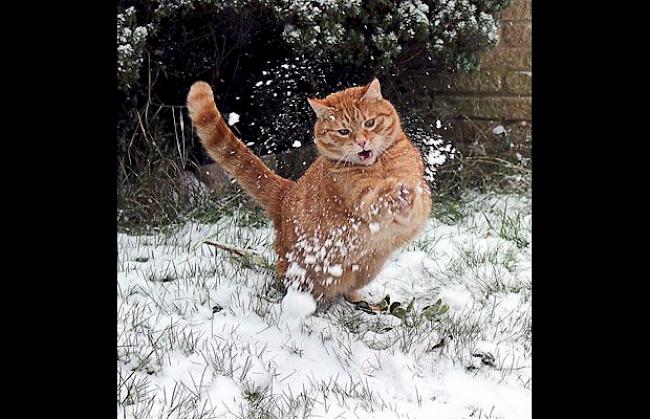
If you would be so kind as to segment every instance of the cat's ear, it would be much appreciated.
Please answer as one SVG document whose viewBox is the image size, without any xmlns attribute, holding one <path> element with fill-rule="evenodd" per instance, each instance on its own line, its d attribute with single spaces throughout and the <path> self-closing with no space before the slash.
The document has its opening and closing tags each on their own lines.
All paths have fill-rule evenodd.
<svg viewBox="0 0 650 419">
<path fill-rule="evenodd" d="M 379 82 L 377 78 L 374 78 L 370 84 L 368 85 L 367 89 L 362 98 L 364 100 L 372 102 L 384 99 L 381 94 L 381 87 Z"/>
<path fill-rule="evenodd" d="M 329 113 L 334 111 L 334 109 L 329 107 L 324 104 L 323 100 L 317 99 L 307 98 L 307 100 L 310 105 L 318 117 L 320 118 Z"/>
</svg>

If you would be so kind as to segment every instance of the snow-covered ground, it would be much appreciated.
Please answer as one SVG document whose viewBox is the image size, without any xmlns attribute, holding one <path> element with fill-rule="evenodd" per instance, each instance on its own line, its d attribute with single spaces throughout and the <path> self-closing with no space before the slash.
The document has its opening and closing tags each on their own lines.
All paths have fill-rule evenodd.
<svg viewBox="0 0 650 419">
<path fill-rule="evenodd" d="M 271 226 L 247 226 L 237 212 L 212 225 L 191 223 L 164 234 L 145 236 L 118 235 L 118 417 L 229 418 L 483 418 L 523 419 L 531 417 L 531 211 L 529 195 L 467 195 L 464 206 L 451 207 L 437 219 L 431 219 L 420 238 L 394 255 L 377 279 L 363 291 L 369 302 L 378 302 L 387 294 L 405 307 L 415 299 L 404 320 L 389 314 L 371 315 L 342 302 L 318 309 L 311 298 L 291 291 L 284 297 L 276 287 L 273 275 L 264 260 L 249 261 L 234 257 L 228 252 L 203 243 L 205 239 L 259 252 L 273 264 Z M 423 309 L 441 299 L 448 309 L 432 316 L 423 316 Z"/>
</svg>

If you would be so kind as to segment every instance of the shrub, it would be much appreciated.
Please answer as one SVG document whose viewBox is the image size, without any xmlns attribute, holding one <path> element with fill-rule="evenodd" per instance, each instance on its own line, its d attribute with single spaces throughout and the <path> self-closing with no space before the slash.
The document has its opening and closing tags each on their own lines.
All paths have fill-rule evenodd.
<svg viewBox="0 0 650 419">
<path fill-rule="evenodd" d="M 307 109 L 304 96 L 322 94 L 351 85 L 368 82 L 373 75 L 380 77 L 385 92 L 396 104 L 413 108 L 413 97 L 427 98 L 427 81 L 436 70 L 473 69 L 478 63 L 478 53 L 494 45 L 497 40 L 497 21 L 493 14 L 509 4 L 511 0 L 369 0 L 328 0 L 308 1 L 286 0 L 157 0 L 120 0 L 117 19 L 118 85 L 125 105 L 120 119 L 146 100 L 157 100 L 162 103 L 182 105 L 189 85 L 196 79 L 203 79 L 216 86 L 220 105 L 227 109 L 236 107 L 249 123 L 257 121 L 251 128 L 246 123 L 238 127 L 254 138 L 271 135 L 279 138 L 256 142 L 259 152 L 288 148 L 296 139 L 304 143 L 309 142 L 309 122 L 302 117 L 293 117 Z M 131 117 L 127 124 L 132 132 L 137 122 Z M 429 103 L 425 101 L 415 108 L 425 108 Z M 275 80 L 271 87 L 267 83 L 272 76 Z M 127 129 L 120 132 L 124 136 L 130 136 Z M 262 125 L 265 119 L 274 122 Z"/>
<path fill-rule="evenodd" d="M 183 106 L 190 86 L 195 80 L 205 80 L 214 87 L 217 102 L 224 116 L 234 111 L 241 116 L 233 129 L 258 155 L 287 150 L 299 141 L 303 146 L 312 142 L 313 116 L 305 97 L 318 97 L 343 88 L 369 82 L 374 75 L 380 78 L 383 92 L 394 104 L 404 119 L 407 134 L 417 133 L 416 141 L 430 131 L 432 102 L 427 88 L 436 71 L 474 68 L 478 63 L 478 53 L 496 44 L 498 24 L 495 13 L 508 5 L 511 0 L 351 0 L 320 0 L 308 1 L 286 0 L 119 0 L 117 13 L 118 169 L 122 191 L 137 190 L 143 196 L 143 183 L 166 177 L 173 178 L 207 160 L 191 130 L 191 125 Z M 426 150 L 433 144 L 420 143 Z"/>
<path fill-rule="evenodd" d="M 129 89 L 138 77 L 137 71 L 143 64 L 147 38 L 159 36 L 165 19 L 172 18 L 175 25 L 184 26 L 186 31 L 201 36 L 197 31 L 200 27 L 191 27 L 193 14 L 209 14 L 214 28 L 213 34 L 218 38 L 228 37 L 229 23 L 238 21 L 234 15 L 240 15 L 248 19 L 260 18 L 250 11 L 270 13 L 276 24 L 276 32 L 271 36 L 276 40 L 282 39 L 295 55 L 321 56 L 330 61 L 355 67 L 369 67 L 380 76 L 391 71 L 407 70 L 414 60 L 421 59 L 433 69 L 473 69 L 477 64 L 477 53 L 495 44 L 497 40 L 497 22 L 493 14 L 510 4 L 510 0 L 411 0 L 407 1 L 373 0 L 321 0 L 317 1 L 273 0 L 245 1 L 183 0 L 135 1 L 121 0 L 118 21 L 118 77 L 121 89 Z M 186 62 L 185 66 L 207 63 L 206 56 L 196 61 Z M 174 56 L 174 43 L 168 45 L 165 57 Z M 218 73 L 220 61 L 210 63 Z M 231 11 L 231 16 L 225 16 L 226 11 Z M 250 26 L 255 26 L 255 22 L 248 22 Z"/>
</svg>

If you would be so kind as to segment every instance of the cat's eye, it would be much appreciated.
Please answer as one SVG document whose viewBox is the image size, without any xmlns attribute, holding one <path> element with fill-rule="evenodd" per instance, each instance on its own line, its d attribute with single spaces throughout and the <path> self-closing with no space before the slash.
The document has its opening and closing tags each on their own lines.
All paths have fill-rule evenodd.
<svg viewBox="0 0 650 419">
<path fill-rule="evenodd" d="M 365 123 L 365 127 L 368 128 L 372 128 L 374 126 L 375 122 L 374 117 L 373 119 L 367 120 Z"/>
<path fill-rule="evenodd" d="M 346 129 L 342 129 L 338 130 L 339 131 L 337 132 L 341 135 L 345 136 L 349 134 L 350 132 L 350 130 Z"/>
</svg>

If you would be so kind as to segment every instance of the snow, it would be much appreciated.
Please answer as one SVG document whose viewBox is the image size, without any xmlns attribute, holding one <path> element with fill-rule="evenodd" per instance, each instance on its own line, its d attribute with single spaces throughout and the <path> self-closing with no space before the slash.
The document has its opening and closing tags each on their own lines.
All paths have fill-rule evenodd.
<svg viewBox="0 0 650 419">
<path fill-rule="evenodd" d="M 301 320 L 312 314 L 316 309 L 316 303 L 313 297 L 308 293 L 298 291 L 294 289 L 289 289 L 281 304 L 283 316 L 287 321 L 296 320 Z"/>
<path fill-rule="evenodd" d="M 380 228 L 380 227 L 379 223 L 369 223 L 369 228 L 370 232 L 374 234 L 375 233 L 379 232 Z"/>
<path fill-rule="evenodd" d="M 297 148 L 301 147 L 301 145 L 302 145 L 300 141 L 296 140 L 292 143 L 292 147 Z"/>
<path fill-rule="evenodd" d="M 328 269 L 328 273 L 333 276 L 336 277 L 341 277 L 343 273 L 343 269 L 342 266 L 337 264 L 337 265 L 330 266 Z"/>
<path fill-rule="evenodd" d="M 460 220 L 447 224 L 444 219 L 430 219 L 422 235 L 389 258 L 380 275 L 360 292 L 367 302 L 378 302 L 386 295 L 405 306 L 413 299 L 415 314 L 440 299 L 450 309 L 437 323 L 425 322 L 416 327 L 389 314 L 372 315 L 356 310 L 343 300 L 319 309 L 312 296 L 290 288 L 284 297 L 274 291 L 272 232 L 270 224 L 258 227 L 244 225 L 240 209 L 210 225 L 193 222 L 178 226 L 170 232 L 136 236 L 118 234 L 118 361 L 118 417 L 217 417 L 427 418 L 452 419 L 487 417 L 503 419 L 526 419 L 531 417 L 531 349 L 530 332 L 531 296 L 530 197 L 525 195 L 472 195 L 465 198 Z M 261 254 L 271 266 L 246 266 L 226 252 L 201 243 L 206 240 L 218 241 Z M 494 358 L 493 366 L 484 364 L 478 355 L 490 353 Z M 344 266 L 328 266 L 330 275 L 344 272 Z M 445 337 L 445 345 L 434 348 Z"/>
<path fill-rule="evenodd" d="M 206 399 L 210 401 L 210 404 L 223 414 L 227 412 L 235 412 L 240 410 L 240 406 L 246 405 L 246 401 L 242 396 L 242 391 L 236 384 L 232 378 L 221 376 L 216 376 L 209 388 L 206 395 Z"/>
<path fill-rule="evenodd" d="M 228 116 L 228 125 L 231 126 L 239 122 L 240 120 L 240 115 L 234 112 L 231 112 Z"/>
</svg>

